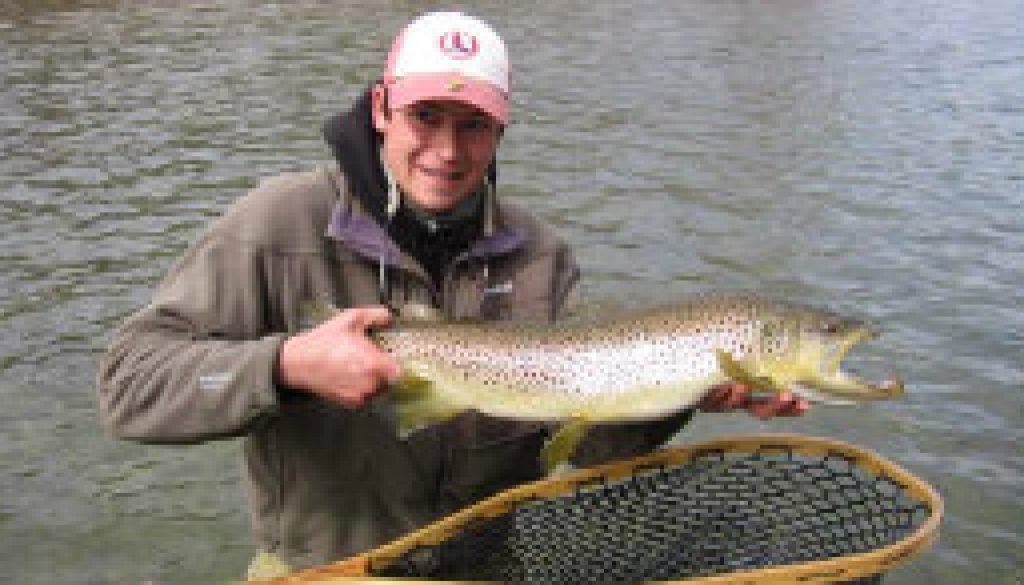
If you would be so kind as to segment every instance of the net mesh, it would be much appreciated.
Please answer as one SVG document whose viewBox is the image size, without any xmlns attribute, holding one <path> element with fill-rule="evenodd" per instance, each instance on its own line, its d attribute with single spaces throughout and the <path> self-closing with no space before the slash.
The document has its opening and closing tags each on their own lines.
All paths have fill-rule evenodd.
<svg viewBox="0 0 1024 585">
<path fill-rule="evenodd" d="M 636 470 L 624 479 L 590 481 L 561 496 L 522 500 L 500 516 L 476 519 L 442 543 L 410 549 L 384 566 L 370 568 L 372 576 L 426 578 L 448 580 L 497 580 L 516 583 L 624 583 L 653 580 L 678 580 L 818 560 L 871 551 L 902 539 L 922 525 L 931 512 L 928 504 L 912 497 L 905 488 L 889 478 L 868 473 L 840 452 L 810 457 L 789 451 L 739 453 L 723 451 L 705 452 L 684 464 Z M 847 583 L 878 583 L 880 574 Z"/>
</svg>

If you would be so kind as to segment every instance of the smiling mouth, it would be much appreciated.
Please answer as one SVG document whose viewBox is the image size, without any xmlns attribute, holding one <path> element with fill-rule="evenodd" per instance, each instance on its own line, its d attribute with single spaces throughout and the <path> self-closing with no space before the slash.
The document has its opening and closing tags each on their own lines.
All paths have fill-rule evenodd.
<svg viewBox="0 0 1024 585">
<path fill-rule="evenodd" d="M 454 182 L 462 180 L 467 174 L 463 171 L 449 171 L 424 168 L 420 167 L 420 171 L 424 174 L 433 178 Z"/>
</svg>

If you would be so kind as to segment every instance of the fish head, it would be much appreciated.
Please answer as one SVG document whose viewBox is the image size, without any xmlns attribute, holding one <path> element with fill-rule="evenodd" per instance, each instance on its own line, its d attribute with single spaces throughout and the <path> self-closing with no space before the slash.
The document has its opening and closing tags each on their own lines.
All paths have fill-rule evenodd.
<svg viewBox="0 0 1024 585">
<path fill-rule="evenodd" d="M 869 322 L 814 308 L 791 306 L 785 306 L 762 319 L 760 330 L 761 359 L 758 370 L 760 375 L 773 381 L 775 387 L 788 387 L 795 393 L 814 402 L 840 403 L 893 398 L 903 394 L 904 384 L 893 376 L 881 382 L 869 382 L 843 370 L 842 361 L 855 346 L 880 336 L 880 330 Z"/>
</svg>

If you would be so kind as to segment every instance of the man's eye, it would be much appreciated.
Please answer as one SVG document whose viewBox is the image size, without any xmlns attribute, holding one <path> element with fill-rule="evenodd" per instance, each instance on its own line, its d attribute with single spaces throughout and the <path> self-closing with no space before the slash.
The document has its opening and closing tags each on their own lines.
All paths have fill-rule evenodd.
<svg viewBox="0 0 1024 585">
<path fill-rule="evenodd" d="M 464 130 L 475 131 L 485 131 L 490 129 L 491 125 L 490 119 L 482 118 L 473 118 L 463 122 L 461 125 Z"/>
<path fill-rule="evenodd" d="M 439 117 L 435 111 L 430 108 L 424 107 L 414 108 L 412 114 L 416 121 L 423 124 L 430 124 L 436 121 Z"/>
</svg>

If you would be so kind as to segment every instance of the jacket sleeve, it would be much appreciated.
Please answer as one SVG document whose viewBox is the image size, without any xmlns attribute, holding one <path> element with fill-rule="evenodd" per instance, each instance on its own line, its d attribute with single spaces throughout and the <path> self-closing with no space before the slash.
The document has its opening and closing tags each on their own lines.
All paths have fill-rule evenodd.
<svg viewBox="0 0 1024 585">
<path fill-rule="evenodd" d="M 156 291 L 151 303 L 129 318 L 115 333 L 100 366 L 97 382 L 101 415 L 107 429 L 116 437 L 156 443 L 189 443 L 244 434 L 252 424 L 278 410 L 278 397 L 274 385 L 274 370 L 283 335 L 267 333 L 267 256 L 251 244 L 237 241 L 224 231 L 212 229 L 179 260 Z"/>
</svg>

